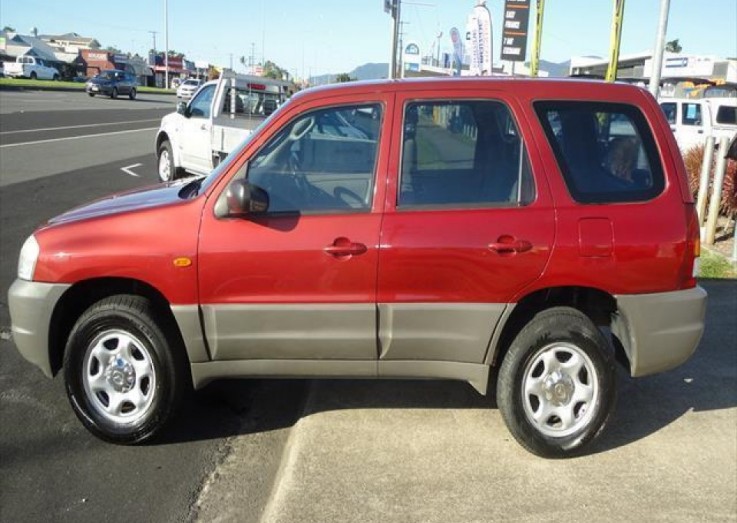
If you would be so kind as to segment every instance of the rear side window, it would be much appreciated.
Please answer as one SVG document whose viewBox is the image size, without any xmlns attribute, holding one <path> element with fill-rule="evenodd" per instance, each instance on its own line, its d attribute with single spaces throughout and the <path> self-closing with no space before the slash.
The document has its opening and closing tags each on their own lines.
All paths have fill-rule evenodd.
<svg viewBox="0 0 737 523">
<path fill-rule="evenodd" d="M 405 105 L 400 186 L 397 207 L 404 208 L 417 206 L 448 207 L 478 207 L 527 204 L 535 198 L 534 186 L 525 148 L 514 120 L 506 105 L 496 101 L 471 100 L 467 101 L 438 101 L 412 102 Z"/>
<path fill-rule="evenodd" d="M 677 107 L 676 103 L 672 102 L 665 103 L 661 103 L 660 106 L 664 113 L 669 124 L 675 125 L 677 120 Z"/>
<path fill-rule="evenodd" d="M 737 107 L 725 106 L 719 106 L 716 117 L 716 122 L 719 124 L 737 125 Z"/>
<path fill-rule="evenodd" d="M 682 117 L 682 124 L 692 126 L 698 126 L 702 125 L 701 105 L 694 103 L 684 103 L 682 109 L 683 110 Z"/>
<path fill-rule="evenodd" d="M 644 117 L 636 107 L 624 104 L 592 102 L 537 102 L 535 108 L 557 160 L 570 194 L 579 203 L 631 202 L 649 200 L 661 193 L 664 187 L 664 175 L 653 137 Z"/>
</svg>

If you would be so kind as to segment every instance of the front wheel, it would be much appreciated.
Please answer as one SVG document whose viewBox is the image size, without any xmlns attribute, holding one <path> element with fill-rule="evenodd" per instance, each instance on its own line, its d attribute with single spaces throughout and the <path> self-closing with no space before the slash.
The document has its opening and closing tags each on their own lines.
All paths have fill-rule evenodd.
<svg viewBox="0 0 737 523">
<path fill-rule="evenodd" d="M 137 94 L 135 87 L 134 89 L 133 87 L 129 93 L 129 96 L 130 100 L 134 100 L 136 98 L 136 94 Z"/>
<path fill-rule="evenodd" d="M 111 92 L 111 96 L 110 94 L 111 99 L 116 99 L 118 95 L 118 91 L 117 88 L 114 87 Z"/>
<path fill-rule="evenodd" d="M 158 172 L 160 181 L 165 182 L 173 181 L 175 179 L 181 174 L 182 170 L 175 165 L 172 147 L 170 142 L 168 140 L 164 140 L 159 147 L 158 156 Z"/>
<path fill-rule="evenodd" d="M 148 300 L 139 296 L 119 295 L 103 299 L 92 306 L 77 321 L 70 334 L 65 351 L 64 370 L 67 395 L 75 413 L 90 432 L 107 441 L 123 444 L 134 444 L 150 439 L 164 427 L 180 403 L 185 388 L 186 374 L 181 352 L 176 351 Z"/>
<path fill-rule="evenodd" d="M 497 402 L 504 421 L 517 441 L 530 452 L 543 457 L 561 458 L 576 455 L 601 433 L 614 407 L 616 392 L 616 379 L 612 355 L 603 336 L 590 319 L 578 310 L 567 307 L 555 307 L 539 313 L 525 326 L 512 343 L 502 363 L 497 384 Z"/>
<path fill-rule="evenodd" d="M 31 72 L 30 75 L 30 79 L 32 80 L 36 80 L 37 78 L 37 76 L 36 72 Z"/>
<path fill-rule="evenodd" d="M 89 97 L 94 97 L 95 95 L 94 93 L 90 92 L 88 93 L 87 93 Z"/>
<path fill-rule="evenodd" d="M 53 81 L 59 81 L 59 76 L 58 74 L 54 74 L 52 78 Z"/>
</svg>

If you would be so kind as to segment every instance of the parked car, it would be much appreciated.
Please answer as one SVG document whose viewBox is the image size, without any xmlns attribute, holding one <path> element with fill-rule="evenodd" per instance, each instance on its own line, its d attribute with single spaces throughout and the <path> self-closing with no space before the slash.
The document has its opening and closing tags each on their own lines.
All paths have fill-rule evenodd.
<svg viewBox="0 0 737 523">
<path fill-rule="evenodd" d="M 177 107 L 177 111 L 163 118 L 155 140 L 155 151 L 158 157 L 158 170 L 161 181 L 170 181 L 181 175 L 185 170 L 195 174 L 207 174 L 225 158 L 251 131 L 266 115 L 267 100 L 284 97 L 281 86 L 285 83 L 260 77 L 255 84 L 252 77 L 225 71 L 219 79 L 205 83 L 188 103 L 180 102 Z"/>
<path fill-rule="evenodd" d="M 38 79 L 47 80 L 52 80 L 56 81 L 60 79 L 59 71 L 54 67 L 50 65 L 43 59 L 32 56 L 25 55 L 17 57 L 15 62 L 6 62 L 4 65 L 4 74 L 9 77 L 16 78 L 28 78 L 34 80 Z"/>
<path fill-rule="evenodd" d="M 257 377 L 423 378 L 464 380 L 485 395 L 492 366 L 497 368 L 496 401 L 509 430 L 522 446 L 540 456 L 560 457 L 581 453 L 601 432 L 612 414 L 616 393 L 615 361 L 621 361 L 634 378 L 673 369 L 691 357 L 703 333 L 706 295 L 695 279 L 699 249 L 699 226 L 679 149 L 655 100 L 639 87 L 595 82 L 455 78 L 417 81 L 354 83 L 304 90 L 281 107 L 209 174 L 121 193 L 64 213 L 38 228 L 23 245 L 9 299 L 14 341 L 22 355 L 50 377 L 63 369 L 67 395 L 77 416 L 90 431 L 105 440 L 127 444 L 145 441 L 159 433 L 180 405 L 190 383 L 198 389 L 214 379 Z"/>
<path fill-rule="evenodd" d="M 176 94 L 177 98 L 181 98 L 187 100 L 191 99 L 194 94 L 199 88 L 202 84 L 202 81 L 198 79 L 186 79 L 181 83 L 177 89 Z"/>
<path fill-rule="evenodd" d="M 120 70 L 104 70 L 94 77 L 88 80 L 85 86 L 85 90 L 91 98 L 98 94 L 109 96 L 114 99 L 121 95 L 127 95 L 132 100 L 136 98 L 137 92 L 137 82 L 135 76 L 128 72 Z"/>
<path fill-rule="evenodd" d="M 663 98 L 658 101 L 662 109 L 681 149 L 684 153 L 695 146 L 704 145 L 707 136 L 714 136 L 717 141 L 724 135 L 731 140 L 737 133 L 737 98 L 707 98 L 701 99 L 679 98 Z"/>
</svg>

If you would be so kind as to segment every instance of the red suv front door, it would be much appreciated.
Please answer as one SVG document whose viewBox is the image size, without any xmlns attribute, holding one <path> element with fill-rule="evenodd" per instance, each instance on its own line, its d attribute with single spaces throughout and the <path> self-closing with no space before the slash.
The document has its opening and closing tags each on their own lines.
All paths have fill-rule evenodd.
<svg viewBox="0 0 737 523">
<path fill-rule="evenodd" d="M 296 106 L 279 120 L 285 122 L 237 171 L 232 178 L 243 177 L 267 191 L 271 203 L 266 215 L 244 218 L 217 218 L 216 213 L 222 194 L 204 210 L 199 247 L 199 285 L 205 331 L 213 360 L 274 359 L 371 360 L 375 370 L 376 350 L 376 281 L 380 224 L 383 203 L 386 157 L 378 143 L 389 123 L 384 121 L 390 97 L 373 94 L 367 103 L 362 96 L 326 101 L 306 107 Z"/>
</svg>

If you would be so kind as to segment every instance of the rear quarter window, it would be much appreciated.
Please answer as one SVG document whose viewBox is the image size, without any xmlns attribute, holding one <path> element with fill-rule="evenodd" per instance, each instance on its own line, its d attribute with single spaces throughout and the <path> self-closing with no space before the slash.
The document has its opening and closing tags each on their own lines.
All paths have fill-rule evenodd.
<svg viewBox="0 0 737 523">
<path fill-rule="evenodd" d="M 598 102 L 546 101 L 533 104 L 557 161 L 570 194 L 578 203 L 607 203 L 644 201 L 654 198 L 662 192 L 665 184 L 663 171 L 652 134 L 645 118 L 637 107 L 625 104 Z"/>
<path fill-rule="evenodd" d="M 737 125 L 737 107 L 731 106 L 719 106 L 716 117 L 716 121 L 718 124 Z"/>
</svg>

